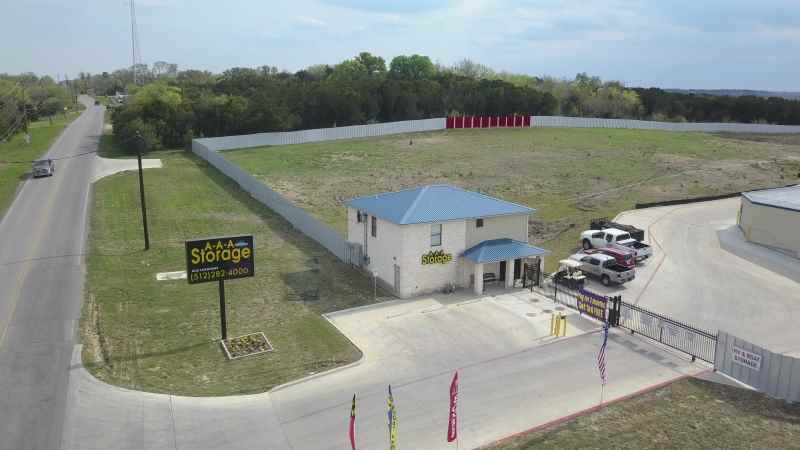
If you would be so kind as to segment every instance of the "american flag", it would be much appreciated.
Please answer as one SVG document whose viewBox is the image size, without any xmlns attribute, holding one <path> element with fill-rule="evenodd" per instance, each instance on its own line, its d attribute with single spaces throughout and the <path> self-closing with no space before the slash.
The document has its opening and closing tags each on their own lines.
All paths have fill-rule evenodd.
<svg viewBox="0 0 800 450">
<path fill-rule="evenodd" d="M 598 369 L 600 374 L 602 385 L 605 385 L 607 382 L 606 369 L 606 351 L 608 336 L 609 325 L 608 322 L 605 322 L 603 328 L 603 340 L 597 359 Z"/>
</svg>

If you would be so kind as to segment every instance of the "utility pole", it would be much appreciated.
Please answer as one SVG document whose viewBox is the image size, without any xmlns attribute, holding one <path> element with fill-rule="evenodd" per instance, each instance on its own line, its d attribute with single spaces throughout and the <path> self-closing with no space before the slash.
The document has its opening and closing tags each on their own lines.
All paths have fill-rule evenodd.
<svg viewBox="0 0 800 450">
<path fill-rule="evenodd" d="M 137 151 L 138 171 L 141 209 L 142 215 L 145 248 L 145 250 L 149 250 L 150 246 L 145 197 L 143 180 L 142 159 L 142 150 L 146 143 L 138 131 L 136 134 L 137 142 Z"/>
<path fill-rule="evenodd" d="M 130 9 L 131 31 L 131 41 L 132 63 L 132 68 L 133 84 L 137 86 L 137 80 L 136 67 L 137 63 L 136 52 L 137 33 L 136 29 L 135 8 L 134 0 L 130 0 Z"/>
</svg>

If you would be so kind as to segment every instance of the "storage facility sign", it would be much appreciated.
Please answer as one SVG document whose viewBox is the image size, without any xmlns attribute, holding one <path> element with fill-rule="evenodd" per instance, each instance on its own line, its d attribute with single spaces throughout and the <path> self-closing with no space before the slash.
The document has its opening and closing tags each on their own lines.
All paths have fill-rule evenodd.
<svg viewBox="0 0 800 450">
<path fill-rule="evenodd" d="M 421 265 L 442 264 L 447 264 L 453 260 L 452 254 L 446 253 L 442 250 L 437 251 L 431 251 L 427 253 L 422 255 L 421 260 Z"/>
<path fill-rule="evenodd" d="M 254 276 L 254 256 L 253 235 L 189 240 L 185 242 L 187 266 L 187 277 L 189 284 L 210 282 Z"/>
<path fill-rule="evenodd" d="M 587 290 L 581 289 L 576 297 L 577 299 L 577 309 L 582 313 L 588 314 L 590 316 L 605 322 L 606 318 L 605 314 L 607 303 L 607 297 L 599 295 Z"/>
<path fill-rule="evenodd" d="M 760 371 L 761 363 L 761 355 L 745 350 L 737 346 L 733 346 L 732 351 L 732 359 L 734 363 L 747 367 L 755 371 Z"/>
</svg>

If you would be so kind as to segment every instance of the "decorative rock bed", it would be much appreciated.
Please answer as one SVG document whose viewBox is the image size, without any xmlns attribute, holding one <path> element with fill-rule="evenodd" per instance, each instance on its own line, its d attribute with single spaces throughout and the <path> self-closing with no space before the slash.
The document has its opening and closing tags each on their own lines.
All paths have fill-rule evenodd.
<svg viewBox="0 0 800 450">
<path fill-rule="evenodd" d="M 273 347 L 263 332 L 258 332 L 229 339 L 225 341 L 221 341 L 224 350 L 229 360 L 239 359 L 244 357 L 256 355 L 273 351 Z"/>
</svg>

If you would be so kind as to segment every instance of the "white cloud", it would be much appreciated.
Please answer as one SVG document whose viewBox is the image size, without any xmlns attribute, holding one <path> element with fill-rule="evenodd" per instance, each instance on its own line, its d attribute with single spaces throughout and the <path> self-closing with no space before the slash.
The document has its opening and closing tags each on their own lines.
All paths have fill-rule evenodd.
<svg viewBox="0 0 800 450">
<path fill-rule="evenodd" d="M 299 16 L 295 19 L 299 24 L 316 28 L 325 28 L 329 25 L 324 21 L 315 17 L 305 16 Z"/>
</svg>

